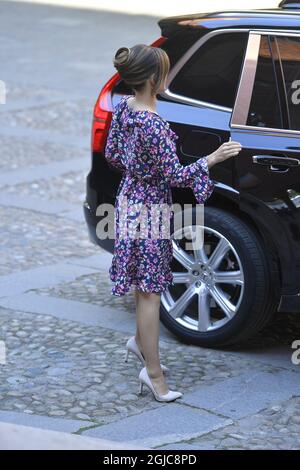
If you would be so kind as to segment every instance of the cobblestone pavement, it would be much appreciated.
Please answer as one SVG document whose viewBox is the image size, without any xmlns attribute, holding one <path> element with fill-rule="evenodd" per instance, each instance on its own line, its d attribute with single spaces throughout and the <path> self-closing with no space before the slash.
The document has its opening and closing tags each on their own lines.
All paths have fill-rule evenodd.
<svg viewBox="0 0 300 470">
<path fill-rule="evenodd" d="M 183 344 L 161 326 L 160 350 L 162 362 L 170 368 L 167 380 L 170 388 L 183 390 L 184 398 L 168 404 L 157 403 L 147 389 L 142 396 L 138 396 L 138 373 L 142 365 L 131 355 L 128 363 L 124 363 L 125 342 L 135 332 L 135 307 L 132 292 L 123 298 L 111 297 L 108 271 L 111 255 L 92 245 L 88 238 L 82 208 L 85 191 L 85 178 L 90 166 L 90 128 L 93 105 L 100 88 L 111 72 L 102 63 L 109 63 L 113 50 L 120 44 L 142 39 L 132 31 L 132 19 L 106 51 L 100 41 L 95 52 L 95 39 L 99 36 L 99 24 L 103 25 L 102 38 L 116 21 L 123 21 L 122 15 L 2 2 L 0 59 L 14 61 L 21 74 L 13 74 L 11 64 L 2 78 L 7 84 L 7 103 L 0 106 L 1 173 L 0 178 L 0 340 L 5 342 L 6 364 L 0 364 L 0 421 L 8 422 L 145 445 L 157 449 L 299 449 L 300 421 L 300 366 L 291 362 L 292 342 L 300 337 L 300 317 L 292 314 L 278 315 L 264 331 L 246 343 L 222 350 L 211 350 Z M 151 42 L 156 19 L 146 18 L 144 22 L 144 42 Z M 80 29 L 83 23 L 88 26 L 84 32 Z M 64 37 L 64 48 L 59 47 Z M 18 18 L 25 24 L 21 28 Z"/>
</svg>

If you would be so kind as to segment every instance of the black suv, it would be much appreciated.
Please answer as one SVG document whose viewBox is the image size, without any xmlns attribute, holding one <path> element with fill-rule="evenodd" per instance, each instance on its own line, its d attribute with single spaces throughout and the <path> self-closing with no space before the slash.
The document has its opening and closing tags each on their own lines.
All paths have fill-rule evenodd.
<svg viewBox="0 0 300 470">
<path fill-rule="evenodd" d="M 166 327 L 185 342 L 207 347 L 214 347 L 240 342 L 263 328 L 276 312 L 300 312 L 300 27 L 300 2 L 282 1 L 277 8 L 240 11 L 233 10 L 163 18 L 158 23 L 161 29 L 161 37 L 152 44 L 165 50 L 169 56 L 171 65 L 167 89 L 158 98 L 157 112 L 167 120 L 178 135 L 177 152 L 182 164 L 189 164 L 200 156 L 210 154 L 229 138 L 242 144 L 241 154 L 211 168 L 210 175 L 216 186 L 204 209 L 204 242 L 202 250 L 185 249 L 186 241 L 179 233 L 174 233 L 174 258 L 172 264 L 175 284 L 162 294 L 161 319 Z M 96 214 L 98 205 L 105 203 L 114 204 L 117 189 L 122 175 L 118 169 L 109 166 L 103 156 L 113 108 L 122 96 L 133 93 L 116 74 L 103 87 L 95 105 L 92 132 L 92 168 L 87 177 L 87 192 L 84 211 L 91 241 L 112 253 L 114 240 L 97 238 L 96 224 L 107 214 Z M 196 201 L 190 188 L 172 188 L 173 203 L 196 205 Z"/>
</svg>

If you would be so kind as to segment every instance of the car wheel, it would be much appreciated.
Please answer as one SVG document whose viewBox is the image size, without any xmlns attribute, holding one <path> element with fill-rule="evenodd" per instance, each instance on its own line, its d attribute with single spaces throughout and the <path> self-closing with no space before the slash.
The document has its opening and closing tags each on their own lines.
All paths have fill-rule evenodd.
<svg viewBox="0 0 300 470">
<path fill-rule="evenodd" d="M 174 281 L 161 295 L 161 321 L 169 330 L 185 342 L 205 347 L 217 347 L 231 344 L 245 340 L 263 328 L 275 312 L 279 299 L 273 286 L 274 275 L 270 268 L 267 254 L 264 249 L 262 241 L 253 228 L 234 215 L 213 207 L 205 207 L 204 226 L 196 225 L 194 208 L 190 226 L 186 225 L 172 233 L 173 252 L 172 269 Z M 195 244 L 191 242 L 198 230 L 203 230 L 203 245 L 194 249 Z M 190 246 L 186 248 L 186 242 L 190 242 Z"/>
</svg>

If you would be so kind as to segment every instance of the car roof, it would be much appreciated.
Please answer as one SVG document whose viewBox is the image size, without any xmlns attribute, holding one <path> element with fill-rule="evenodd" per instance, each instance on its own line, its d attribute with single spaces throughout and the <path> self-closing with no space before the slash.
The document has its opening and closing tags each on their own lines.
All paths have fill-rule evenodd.
<svg viewBox="0 0 300 470">
<path fill-rule="evenodd" d="M 265 28 L 292 29 L 299 29 L 300 23 L 300 9 L 293 9 L 290 8 L 286 9 L 279 8 L 242 10 L 226 10 L 186 15 L 166 17 L 158 21 L 158 24 L 161 29 L 162 36 L 169 37 L 179 31 L 186 29 L 192 30 L 207 31 L 223 28 L 232 28 L 249 27 L 267 29 Z"/>
</svg>

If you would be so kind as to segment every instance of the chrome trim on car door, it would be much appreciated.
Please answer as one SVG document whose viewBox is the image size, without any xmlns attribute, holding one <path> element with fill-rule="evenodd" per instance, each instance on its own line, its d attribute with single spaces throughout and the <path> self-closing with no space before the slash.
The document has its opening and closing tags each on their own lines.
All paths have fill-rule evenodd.
<svg viewBox="0 0 300 470">
<path fill-rule="evenodd" d="M 254 85 L 261 39 L 261 35 L 255 34 L 249 34 L 248 42 L 239 85 L 236 97 L 235 104 L 231 119 L 232 125 L 237 124 L 246 125 L 248 115 L 251 101 L 253 87 Z"/>
</svg>

